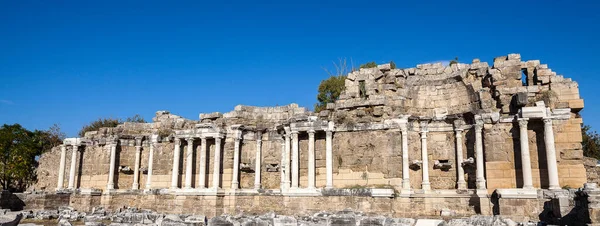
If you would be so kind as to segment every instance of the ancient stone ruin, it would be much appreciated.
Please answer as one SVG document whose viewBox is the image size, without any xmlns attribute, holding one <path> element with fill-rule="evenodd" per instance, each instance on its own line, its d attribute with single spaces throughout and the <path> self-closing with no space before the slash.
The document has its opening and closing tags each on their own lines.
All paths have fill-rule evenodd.
<svg viewBox="0 0 600 226">
<path fill-rule="evenodd" d="M 91 211 L 96 205 L 112 210 L 127 206 L 167 213 L 200 214 L 213 217 L 223 214 L 264 214 L 271 211 L 285 215 L 313 214 L 322 211 L 342 211 L 349 208 L 356 211 L 393 217 L 468 217 L 479 214 L 488 216 L 503 215 L 519 221 L 540 220 L 540 214 L 551 209 L 555 218 L 565 217 L 571 210 L 582 207 L 573 202 L 559 201 L 567 196 L 572 201 L 576 194 L 566 188 L 581 188 L 586 182 L 586 171 L 583 164 L 581 127 L 582 119 L 579 114 L 583 107 L 576 82 L 557 74 L 538 60 L 522 61 L 519 53 L 494 58 L 493 66 L 475 59 L 471 64 L 456 63 L 444 67 L 441 63 L 419 65 L 415 68 L 399 69 L 386 64 L 351 72 L 345 82 L 346 89 L 335 103 L 328 104 L 326 110 L 316 113 L 294 104 L 275 107 L 236 106 L 233 111 L 226 113 L 202 113 L 197 120 L 188 119 L 163 111 L 157 112 L 151 123 L 125 123 L 116 127 L 86 133 L 84 137 L 66 139 L 63 145 L 41 156 L 35 192 L 23 198 L 30 209 L 46 209 L 66 204 L 80 211 Z"/>
</svg>

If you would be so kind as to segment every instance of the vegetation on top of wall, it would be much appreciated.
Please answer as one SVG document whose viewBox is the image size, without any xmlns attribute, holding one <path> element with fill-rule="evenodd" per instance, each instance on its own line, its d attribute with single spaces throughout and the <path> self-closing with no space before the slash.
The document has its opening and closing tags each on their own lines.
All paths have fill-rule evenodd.
<svg viewBox="0 0 600 226">
<path fill-rule="evenodd" d="M 394 61 L 390 61 L 390 69 L 396 69 L 396 65 Z"/>
<path fill-rule="evenodd" d="M 96 120 L 91 122 L 87 125 L 84 125 L 78 134 L 81 138 L 84 136 L 86 132 L 92 131 L 96 131 L 104 127 L 115 127 L 125 122 L 140 123 L 146 123 L 146 121 L 143 117 L 138 114 L 134 115 L 134 116 L 126 118 L 125 120 L 121 119 L 111 118 L 100 118 Z"/>
<path fill-rule="evenodd" d="M 449 64 L 450 66 L 454 64 L 458 64 L 459 63 L 458 58 L 459 57 L 455 57 L 454 59 L 449 62 Z"/>
<path fill-rule="evenodd" d="M 373 68 L 377 67 L 377 64 L 373 61 L 371 62 L 370 62 L 360 65 L 360 68 Z"/>
</svg>

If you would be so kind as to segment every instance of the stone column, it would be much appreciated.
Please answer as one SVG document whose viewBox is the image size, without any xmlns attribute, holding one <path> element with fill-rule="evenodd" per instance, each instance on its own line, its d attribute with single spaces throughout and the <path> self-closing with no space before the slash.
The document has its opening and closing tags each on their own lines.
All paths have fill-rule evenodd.
<svg viewBox="0 0 600 226">
<path fill-rule="evenodd" d="M 206 141 L 207 143 L 206 137 L 201 137 L 200 157 L 199 170 L 199 188 L 206 188 L 206 162 L 207 164 L 206 155 L 206 148 L 208 147 Z"/>
<path fill-rule="evenodd" d="M 132 189 L 135 190 L 139 189 L 139 175 L 140 161 L 142 145 L 142 138 L 137 138 L 135 139 L 136 143 L 136 147 L 135 145 L 136 150 L 135 157 L 134 169 L 134 173 L 133 180 Z"/>
<path fill-rule="evenodd" d="M 257 133 L 256 144 L 256 150 L 255 169 L 255 175 L 254 188 L 256 189 L 260 189 L 261 187 L 261 161 L 262 155 L 261 157 L 262 141 L 262 132 L 258 131 Z"/>
<path fill-rule="evenodd" d="M 544 126 L 544 139 L 546 151 L 547 165 L 548 169 L 549 185 L 549 189 L 561 189 L 559 182 L 557 163 L 555 145 L 554 140 L 554 136 L 552 124 L 552 118 L 543 118 Z"/>
<path fill-rule="evenodd" d="M 409 174 L 410 174 L 409 167 L 409 163 L 408 142 L 408 130 L 406 122 L 405 124 L 401 124 L 402 154 L 402 187 L 403 193 L 410 193 L 411 188 Z"/>
<path fill-rule="evenodd" d="M 298 136 L 298 131 L 292 131 L 292 165 L 291 169 L 292 177 L 292 183 L 291 187 L 294 188 L 298 188 L 299 182 L 299 157 Z"/>
<path fill-rule="evenodd" d="M 309 137 L 308 148 L 308 188 L 313 189 L 315 188 L 315 131 L 311 129 L 308 132 Z"/>
<path fill-rule="evenodd" d="M 214 157 L 213 176 L 213 180 L 212 185 L 213 189 L 217 189 L 220 188 L 219 180 L 220 178 L 220 173 L 221 153 L 221 142 L 222 138 L 220 137 L 216 137 L 215 140 L 215 152 Z"/>
<path fill-rule="evenodd" d="M 285 144 L 285 161 L 283 165 L 285 181 L 284 180 L 285 186 L 286 190 L 287 189 L 291 187 L 291 168 L 290 164 L 291 158 L 291 146 L 290 144 L 291 140 L 290 135 L 290 131 L 289 127 L 286 127 L 285 130 L 284 140 Z"/>
<path fill-rule="evenodd" d="M 333 153 L 332 147 L 333 131 L 330 127 L 326 132 L 326 184 L 326 188 L 333 188 Z M 328 122 L 331 124 L 334 122 Z"/>
<path fill-rule="evenodd" d="M 75 172 L 77 157 L 77 153 L 79 148 L 80 147 L 76 144 L 72 146 L 73 150 L 72 149 L 72 154 L 69 178 L 68 187 L 68 189 L 74 189 L 75 176 Z"/>
<path fill-rule="evenodd" d="M 281 146 L 281 157 L 280 172 L 281 176 L 280 189 L 283 190 L 286 188 L 285 171 L 285 154 L 286 156 L 285 147 L 285 138 L 282 137 Z M 284 135 L 283 135 L 284 137 L 286 136 Z"/>
<path fill-rule="evenodd" d="M 110 152 L 110 162 L 108 179 L 107 186 L 107 190 L 113 190 L 114 188 L 114 177 L 116 165 L 116 148 L 118 144 L 118 138 L 113 138 L 113 139 L 110 144 L 111 151 Z"/>
<path fill-rule="evenodd" d="M 234 150 L 233 169 L 232 176 L 231 189 L 238 189 L 239 187 L 239 179 L 240 151 L 241 131 L 238 130 L 236 135 L 234 139 Z"/>
<path fill-rule="evenodd" d="M 429 178 L 428 158 L 427 143 L 428 123 L 424 121 L 420 123 L 421 127 L 421 135 L 422 157 L 422 189 L 426 191 L 431 189 Z"/>
<path fill-rule="evenodd" d="M 194 138 L 188 138 L 187 141 L 186 163 L 185 182 L 185 188 L 187 189 L 191 189 L 192 187 L 192 181 L 193 177 L 192 173 L 193 163 L 193 159 L 194 145 L 193 147 Z"/>
<path fill-rule="evenodd" d="M 178 187 L 179 173 L 180 151 L 181 142 L 180 138 L 175 138 L 174 145 L 173 160 L 173 164 L 171 185 L 170 189 L 177 189 Z"/>
<path fill-rule="evenodd" d="M 463 156 L 463 142 L 462 137 L 463 129 L 458 127 L 461 125 L 457 125 L 455 129 L 456 149 L 457 174 L 457 188 L 460 189 L 465 189 L 467 188 L 464 176 L 464 169 L 462 165 L 464 157 Z"/>
<path fill-rule="evenodd" d="M 532 174 L 529 145 L 528 136 L 528 131 L 527 127 L 528 123 L 528 118 L 522 118 L 518 120 L 520 131 L 520 146 L 522 167 L 523 183 L 523 189 L 533 189 Z"/>
<path fill-rule="evenodd" d="M 64 179 L 65 168 L 66 162 L 66 145 L 62 144 L 64 145 L 61 145 L 61 150 L 60 161 L 58 179 L 57 186 L 57 190 L 63 189 Z"/>
<path fill-rule="evenodd" d="M 477 189 L 484 190 L 486 189 L 486 181 L 484 175 L 484 163 L 483 144 L 482 137 L 483 121 L 481 120 L 476 120 L 475 129 L 475 138 L 476 144 L 475 148 L 476 154 L 476 183 Z"/>
<path fill-rule="evenodd" d="M 158 135 L 152 135 L 150 140 L 149 143 L 149 149 L 148 166 L 147 179 L 145 187 L 145 189 L 151 189 L 152 187 L 152 182 L 153 164 L 154 146 L 158 141 Z"/>
</svg>

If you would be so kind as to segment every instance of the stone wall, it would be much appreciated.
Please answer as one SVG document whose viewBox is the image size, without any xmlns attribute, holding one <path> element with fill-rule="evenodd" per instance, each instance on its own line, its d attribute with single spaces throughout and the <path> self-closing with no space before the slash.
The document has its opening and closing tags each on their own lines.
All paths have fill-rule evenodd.
<svg viewBox="0 0 600 226">
<path fill-rule="evenodd" d="M 408 142 L 409 177 L 411 188 L 421 189 L 423 170 L 415 162 L 422 161 L 421 128 L 420 123 L 429 123 L 426 138 L 429 179 L 433 190 L 456 189 L 458 167 L 463 167 L 468 189 L 476 189 L 476 168 L 474 163 L 459 165 L 456 156 L 456 131 L 462 130 L 462 153 L 464 160 L 483 161 L 487 188 L 490 195 L 496 188 L 519 188 L 523 185 L 519 133 L 519 126 L 515 119 L 523 117 L 522 108 L 538 106 L 544 118 L 552 118 L 560 185 L 576 188 L 587 182 L 581 147 L 581 119 L 579 112 L 583 107 L 583 102 L 579 95 L 577 83 L 558 75 L 536 60 L 522 62 L 519 53 L 495 58 L 492 66 L 475 58 L 471 64 L 458 63 L 447 66 L 440 64 L 422 64 L 414 68 L 396 69 L 386 65 L 350 72 L 345 82 L 346 88 L 338 101 L 327 105 L 327 109 L 316 114 L 294 104 L 276 107 L 236 106 L 232 112 L 200 114 L 199 120 L 191 120 L 163 111 L 157 112 L 151 123 L 126 123 L 113 128 L 105 128 L 87 133 L 82 139 L 85 143 L 76 157 L 76 188 L 106 189 L 110 165 L 110 139 L 118 137 L 115 180 L 115 189 L 131 189 L 134 179 L 131 171 L 119 171 L 118 168 L 134 168 L 136 138 L 142 139 L 141 168 L 148 168 L 150 137 L 158 136 L 154 151 L 152 189 L 170 188 L 175 139 L 181 139 L 178 186 L 183 187 L 186 168 L 187 138 L 201 130 L 217 131 L 223 138 L 221 167 L 219 175 L 221 188 L 230 189 L 233 174 L 235 133 L 239 130 L 241 134 L 239 189 L 254 188 L 257 136 L 262 132 L 261 167 L 261 188 L 280 190 L 282 162 L 284 136 L 289 135 L 288 127 L 301 128 L 299 138 L 299 187 L 308 187 L 308 130 L 316 128 L 315 154 L 316 188 L 324 188 L 326 181 L 326 146 L 324 125 L 333 122 L 333 187 L 340 188 L 355 186 L 401 188 L 402 174 L 401 124 L 407 128 Z M 544 125 L 539 117 L 529 119 L 527 130 L 534 188 L 548 188 L 548 170 L 544 138 Z M 53 191 L 57 185 L 60 147 L 40 156 L 39 180 L 33 187 L 37 190 Z M 206 184 L 210 187 L 212 182 L 216 140 L 210 138 L 207 145 Z M 483 147 L 484 159 L 476 160 L 475 141 L 475 121 L 483 122 Z M 194 139 L 193 188 L 199 184 L 200 139 Z M 67 145 L 64 184 L 68 184 L 72 147 Z M 139 177 L 140 189 L 145 189 L 147 174 L 143 171 Z M 441 168 L 435 163 L 445 163 L 451 167 Z"/>
</svg>

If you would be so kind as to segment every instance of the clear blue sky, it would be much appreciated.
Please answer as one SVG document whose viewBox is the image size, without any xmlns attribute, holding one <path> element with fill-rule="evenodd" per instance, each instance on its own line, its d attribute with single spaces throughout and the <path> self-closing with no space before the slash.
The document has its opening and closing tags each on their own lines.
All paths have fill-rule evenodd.
<svg viewBox="0 0 600 226">
<path fill-rule="evenodd" d="M 198 112 L 231 111 L 238 104 L 265 106 L 282 105 L 294 102 L 312 109 L 319 82 L 328 75 L 321 69 L 340 57 L 352 58 L 356 65 L 369 61 L 382 63 L 394 60 L 399 67 L 412 67 L 419 63 L 453 59 L 456 55 L 463 62 L 470 62 L 474 57 L 490 63 L 495 56 L 521 52 L 523 60 L 539 59 L 555 71 L 579 82 L 582 96 L 585 100 L 584 122 L 600 130 L 600 119 L 591 117 L 598 114 L 599 62 L 600 3 L 596 1 L 467 1 L 397 1 L 379 2 L 331 1 L 326 3 L 307 1 L 288 3 L 281 1 L 254 3 L 229 1 L 225 3 L 160 1 L 0 1 L 0 123 L 19 123 L 30 129 L 45 129 L 57 122 L 69 136 L 74 136 L 83 125 L 100 117 L 125 117 L 140 114 L 150 121 L 157 110 L 167 110 L 191 119 L 198 119 Z"/>
</svg>

